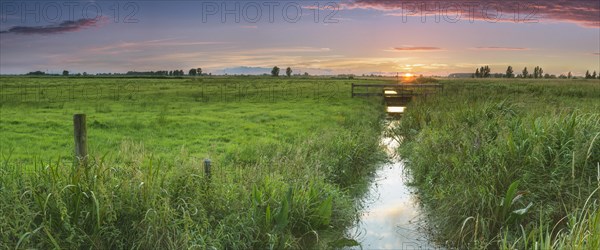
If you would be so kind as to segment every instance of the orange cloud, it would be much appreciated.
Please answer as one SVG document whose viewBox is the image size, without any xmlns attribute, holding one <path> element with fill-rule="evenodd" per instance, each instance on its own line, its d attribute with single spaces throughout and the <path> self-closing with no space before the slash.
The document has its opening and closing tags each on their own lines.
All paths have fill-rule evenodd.
<svg viewBox="0 0 600 250">
<path fill-rule="evenodd" d="M 488 47 L 477 47 L 472 49 L 479 50 L 487 50 L 504 51 L 517 51 L 530 50 L 529 48 L 515 47 L 503 47 L 492 46 Z"/>
<path fill-rule="evenodd" d="M 437 51 L 442 50 L 441 48 L 437 47 L 429 47 L 421 46 L 419 47 L 399 47 L 393 48 L 393 51 Z"/>
</svg>

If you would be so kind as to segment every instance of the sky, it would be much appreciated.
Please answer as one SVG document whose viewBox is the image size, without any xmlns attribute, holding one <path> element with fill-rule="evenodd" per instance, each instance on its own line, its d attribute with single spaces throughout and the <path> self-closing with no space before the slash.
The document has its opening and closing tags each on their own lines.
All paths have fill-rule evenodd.
<svg viewBox="0 0 600 250">
<path fill-rule="evenodd" d="M 406 73 L 443 76 L 452 73 L 472 73 L 478 67 L 489 65 L 494 73 L 503 73 L 510 64 L 518 74 L 526 66 L 531 73 L 535 66 L 543 67 L 545 73 L 582 75 L 587 70 L 600 72 L 600 0 L 482 1 L 464 0 L 442 1 L 426 0 L 416 1 L 384 0 L 282 1 L 225 0 L 221 1 L 187 0 L 183 1 L 115 1 L 107 0 L 85 1 L 53 1 L 1 0 L 0 5 L 0 74 L 21 74 L 38 70 L 50 73 L 61 73 L 64 69 L 74 73 L 91 73 L 167 70 L 201 68 L 208 74 L 253 74 L 268 73 L 273 66 L 291 67 L 295 73 L 324 74 L 380 74 L 391 75 Z"/>
</svg>

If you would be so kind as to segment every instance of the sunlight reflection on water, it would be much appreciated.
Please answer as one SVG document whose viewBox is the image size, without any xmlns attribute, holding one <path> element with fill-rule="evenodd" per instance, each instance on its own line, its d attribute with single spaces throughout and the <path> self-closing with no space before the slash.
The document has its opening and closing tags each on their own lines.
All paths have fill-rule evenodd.
<svg viewBox="0 0 600 250">
<path fill-rule="evenodd" d="M 404 113 L 404 111 L 406 108 L 406 107 L 390 106 L 387 107 L 387 112 L 390 113 Z"/>
<path fill-rule="evenodd" d="M 411 193 L 411 188 L 407 186 L 404 170 L 404 166 L 400 158 L 396 156 L 395 151 L 399 144 L 396 140 L 389 138 L 383 138 L 381 143 L 386 146 L 387 153 L 390 155 L 391 161 L 381 166 L 374 178 L 364 199 L 360 201 L 363 207 L 362 215 L 359 222 L 347 232 L 360 243 L 363 249 L 436 249 L 437 247 L 428 241 L 427 236 L 423 229 L 423 223 L 415 195 Z"/>
</svg>

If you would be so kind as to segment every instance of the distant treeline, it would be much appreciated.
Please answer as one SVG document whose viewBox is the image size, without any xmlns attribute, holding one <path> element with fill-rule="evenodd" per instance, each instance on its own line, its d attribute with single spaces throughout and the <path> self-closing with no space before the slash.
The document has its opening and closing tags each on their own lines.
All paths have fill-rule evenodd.
<svg viewBox="0 0 600 250">
<path fill-rule="evenodd" d="M 544 69 L 539 66 L 535 66 L 533 73 L 529 72 L 527 67 L 524 67 L 520 74 L 515 75 L 515 73 L 512 66 L 508 66 L 505 74 L 501 73 L 496 73 L 492 74 L 490 67 L 486 65 L 476 69 L 475 73 L 470 76 L 473 78 L 534 78 L 557 79 L 555 78 L 564 79 L 576 79 L 577 77 L 573 76 L 571 72 L 557 76 L 553 74 L 544 73 Z M 589 70 L 587 70 L 584 77 L 586 79 L 600 79 L 600 74 L 599 76 L 595 70 L 591 75 Z"/>
<path fill-rule="evenodd" d="M 97 76 L 183 76 L 187 74 L 182 70 L 172 70 L 170 71 L 166 70 L 161 71 L 129 71 L 126 73 L 100 73 L 94 74 Z M 206 76 L 213 75 L 210 73 L 202 73 L 202 68 L 194 68 L 189 70 L 187 75 L 192 76 Z M 33 76 L 61 76 L 61 75 L 57 74 L 49 74 L 45 72 L 41 71 L 33 71 L 24 75 Z M 62 75 L 63 76 L 91 76 L 87 72 L 72 74 L 67 70 L 62 71 Z"/>
<path fill-rule="evenodd" d="M 545 73 L 541 67 L 536 66 L 531 74 L 526 66 L 519 74 L 515 74 L 512 66 L 508 66 L 505 73 L 491 73 L 491 68 L 487 65 L 476 69 L 474 74 L 464 73 L 451 74 L 447 77 L 453 78 L 460 77 L 485 78 L 531 78 L 560 79 L 575 79 L 579 78 L 570 73 L 557 75 Z M 201 68 L 192 68 L 186 73 L 182 70 L 170 70 L 148 71 L 129 71 L 126 73 L 98 73 L 94 76 L 100 76 L 133 77 L 139 76 L 162 77 L 167 77 L 196 76 L 212 76 L 212 73 L 203 73 Z M 62 74 L 49 74 L 42 71 L 33 71 L 24 75 L 33 76 L 60 76 Z M 584 79 L 600 79 L 600 75 L 594 70 L 592 74 L 588 69 L 583 77 Z M 64 69 L 62 76 L 91 76 L 87 72 L 72 74 L 68 71 Z M 271 72 L 271 76 L 279 77 L 280 69 L 276 65 Z M 292 77 L 292 70 L 289 66 L 285 72 L 288 77 Z M 337 75 L 340 77 L 353 79 L 355 75 L 350 74 L 348 75 Z M 384 76 L 374 74 L 368 75 L 363 74 L 363 77 L 382 77 Z M 305 72 L 304 74 L 294 74 L 294 76 L 309 76 L 309 74 Z M 226 76 L 229 74 L 223 74 Z M 262 74 L 266 76 L 267 74 Z"/>
</svg>

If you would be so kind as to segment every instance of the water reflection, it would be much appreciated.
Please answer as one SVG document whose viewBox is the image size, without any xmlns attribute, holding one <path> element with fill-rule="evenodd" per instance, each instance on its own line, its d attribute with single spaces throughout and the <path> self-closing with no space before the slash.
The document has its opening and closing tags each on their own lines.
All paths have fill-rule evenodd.
<svg viewBox="0 0 600 250">
<path fill-rule="evenodd" d="M 407 107 L 393 106 L 388 106 L 387 108 L 387 112 L 390 113 L 404 113 L 404 111 L 406 108 Z"/>
<path fill-rule="evenodd" d="M 390 138 L 384 138 L 381 143 L 386 145 L 386 149 L 391 158 L 391 162 L 383 165 L 377 172 L 375 178 L 371 184 L 368 192 L 362 201 L 363 211 L 360 220 L 354 228 L 350 229 L 349 234 L 361 244 L 362 249 L 432 249 L 436 248 L 433 244 L 429 243 L 426 235 L 423 231 L 422 220 L 415 197 L 411 192 L 411 188 L 407 187 L 404 172 L 404 167 L 400 158 L 396 156 L 395 150 L 398 146 L 398 142 Z"/>
</svg>

